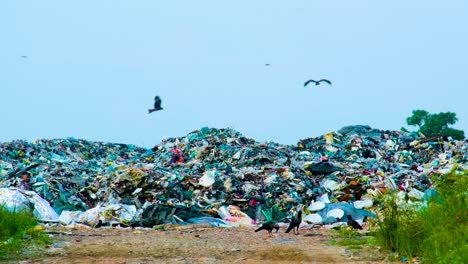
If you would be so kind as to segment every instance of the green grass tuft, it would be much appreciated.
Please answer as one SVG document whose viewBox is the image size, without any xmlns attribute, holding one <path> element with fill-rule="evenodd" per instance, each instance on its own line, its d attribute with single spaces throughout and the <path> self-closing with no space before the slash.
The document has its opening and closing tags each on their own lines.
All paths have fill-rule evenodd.
<svg viewBox="0 0 468 264">
<path fill-rule="evenodd" d="M 395 197 L 386 200 L 382 215 L 377 224 L 379 228 L 376 233 L 376 242 L 384 248 L 395 252 L 410 259 L 418 256 L 426 263 L 468 263 L 468 205 L 467 201 L 468 187 L 468 171 L 458 172 L 455 167 L 447 174 L 434 179 L 438 195 L 428 202 L 427 206 L 419 210 L 398 208 Z"/>
<path fill-rule="evenodd" d="M 49 236 L 41 232 L 36 232 L 33 228 L 37 225 L 37 221 L 29 211 L 21 210 L 17 211 L 15 210 L 11 212 L 4 207 L 4 205 L 0 205 L 0 259 L 4 259 L 21 253 L 20 251 L 25 248 L 25 246 L 29 244 L 46 245 L 50 243 L 50 239 Z"/>
</svg>

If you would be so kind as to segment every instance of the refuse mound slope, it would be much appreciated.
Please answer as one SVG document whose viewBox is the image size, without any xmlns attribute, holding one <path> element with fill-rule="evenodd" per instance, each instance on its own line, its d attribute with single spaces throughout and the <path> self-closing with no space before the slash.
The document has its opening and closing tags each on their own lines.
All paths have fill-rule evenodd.
<svg viewBox="0 0 468 264">
<path fill-rule="evenodd" d="M 420 199 L 425 191 L 432 187 L 430 175 L 446 173 L 456 161 L 462 169 L 467 159 L 467 141 L 457 141 L 444 137 L 427 138 L 414 133 L 373 129 L 367 126 L 358 125 L 345 127 L 318 137 L 300 140 L 296 146 L 269 142 L 261 143 L 243 136 L 240 132 L 230 129 L 203 128 L 181 137 L 166 139 L 150 149 L 143 148 L 128 144 L 104 143 L 71 138 L 64 139 L 38 140 L 31 142 L 17 140 L 0 144 L 0 177 L 3 187 L 13 187 L 34 191 L 51 204 L 55 211 L 59 213 L 64 210 L 88 210 L 99 205 L 114 204 L 133 205 L 138 211 L 147 203 L 159 203 L 183 206 L 195 206 L 205 209 L 225 204 L 237 204 L 250 215 L 255 214 L 251 209 L 258 203 L 269 206 L 276 204 L 286 211 L 299 204 L 308 204 L 327 194 L 331 201 L 357 201 L 390 190 L 399 189 Z M 180 150 L 184 161 L 168 164 L 174 147 Z M 130 216 L 119 215 L 118 219 L 127 219 L 136 216 L 136 211 Z"/>
</svg>

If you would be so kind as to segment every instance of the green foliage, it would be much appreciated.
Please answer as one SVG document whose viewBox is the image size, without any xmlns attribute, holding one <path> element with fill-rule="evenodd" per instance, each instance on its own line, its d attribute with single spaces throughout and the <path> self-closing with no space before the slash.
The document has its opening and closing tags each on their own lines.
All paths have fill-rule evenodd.
<svg viewBox="0 0 468 264">
<path fill-rule="evenodd" d="M 262 210 L 262 213 L 267 221 L 274 221 L 278 222 L 284 220 L 286 217 L 285 213 L 277 206 L 279 205 L 274 205 L 270 208 Z"/>
<path fill-rule="evenodd" d="M 407 118 L 406 120 L 408 125 L 419 126 L 421 126 L 425 123 L 424 122 L 430 115 L 427 111 L 423 110 L 413 110 L 412 115 L 412 116 Z"/>
<path fill-rule="evenodd" d="M 376 238 L 381 246 L 392 251 L 397 251 L 404 256 L 410 258 L 417 256 L 419 252 L 421 252 L 420 244 L 413 242 L 422 240 L 420 227 L 423 223 L 424 219 L 414 217 L 414 211 L 405 209 L 399 209 L 396 203 L 396 198 L 392 196 L 385 201 L 385 206 L 382 212 L 382 218 L 378 223 L 379 229 L 376 234 Z"/>
<path fill-rule="evenodd" d="M 450 172 L 439 178 L 434 178 L 438 195 L 428 202 L 427 207 L 417 211 L 402 209 L 397 207 L 394 197 L 385 201 L 385 206 L 382 212 L 382 217 L 378 223 L 379 229 L 376 234 L 376 242 L 386 249 L 398 252 L 402 256 L 409 258 L 417 257 L 421 257 L 425 263 L 468 263 L 468 220 L 467 200 L 468 190 L 468 171 L 460 172 L 456 171 L 457 165 Z"/>
<path fill-rule="evenodd" d="M 426 136 L 443 135 L 450 136 L 458 140 L 462 140 L 465 138 L 464 131 L 451 128 L 447 126 L 455 124 L 458 120 L 455 113 L 451 112 L 443 112 L 435 114 L 431 114 L 427 111 L 417 109 L 419 110 L 413 110 L 412 115 L 406 119 L 407 124 L 413 126 L 418 126 L 420 132 Z"/>
<path fill-rule="evenodd" d="M 431 249 L 430 252 L 425 252 L 425 259 L 435 259 L 439 261 L 433 263 L 468 263 L 468 202 L 467 198 L 468 192 L 468 170 L 460 173 L 455 170 L 456 166 L 447 174 L 440 178 L 434 178 L 433 180 L 437 185 L 437 189 L 440 194 L 438 198 L 429 203 L 427 210 L 421 211 L 421 216 L 425 219 L 431 219 L 424 226 L 427 237 L 425 241 L 427 248 Z"/>
<path fill-rule="evenodd" d="M 4 205 L 0 205 L 0 259 L 6 258 L 19 253 L 19 251 L 25 248 L 25 245 L 33 243 L 41 245 L 50 243 L 49 237 L 45 234 L 37 232 L 32 229 L 37 225 L 37 221 L 29 211 L 15 211 L 11 212 L 6 209 Z"/>
</svg>

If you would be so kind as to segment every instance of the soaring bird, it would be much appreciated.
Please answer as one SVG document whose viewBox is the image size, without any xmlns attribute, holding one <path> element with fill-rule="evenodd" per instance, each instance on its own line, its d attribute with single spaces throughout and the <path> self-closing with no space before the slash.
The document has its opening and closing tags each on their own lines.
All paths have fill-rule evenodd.
<svg viewBox="0 0 468 264">
<path fill-rule="evenodd" d="M 362 230 L 363 229 L 361 225 L 353 219 L 352 219 L 351 215 L 347 215 L 347 225 L 352 227 L 352 229 L 358 229 Z"/>
<path fill-rule="evenodd" d="M 156 96 L 154 99 L 154 108 L 152 109 L 147 110 L 150 111 L 147 113 L 153 113 L 151 112 L 162 110 L 163 108 L 161 106 L 161 102 L 162 102 L 159 96 Z"/>
<path fill-rule="evenodd" d="M 298 233 L 300 223 L 302 222 L 302 211 L 298 211 L 296 215 L 292 218 L 290 224 L 285 233 L 289 233 L 292 229 L 296 235 L 300 233 Z"/>
<path fill-rule="evenodd" d="M 270 220 L 270 221 L 265 222 L 262 226 L 255 230 L 255 232 L 258 232 L 262 230 L 267 230 L 270 237 L 272 234 L 272 230 L 275 229 L 276 229 L 276 233 L 278 233 L 279 227 L 278 223 L 274 221 Z"/>
<path fill-rule="evenodd" d="M 304 83 L 304 87 L 308 85 L 308 84 L 312 82 L 316 84 L 314 85 L 318 85 L 321 83 L 319 82 L 324 82 L 329 84 L 330 85 L 332 84 L 331 81 L 324 79 L 322 79 L 318 81 L 313 80 L 309 80 Z"/>
</svg>

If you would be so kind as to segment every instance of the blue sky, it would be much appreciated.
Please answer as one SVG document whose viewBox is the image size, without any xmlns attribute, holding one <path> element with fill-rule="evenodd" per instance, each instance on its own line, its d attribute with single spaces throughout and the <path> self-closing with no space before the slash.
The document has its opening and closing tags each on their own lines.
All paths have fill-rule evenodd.
<svg viewBox="0 0 468 264">
<path fill-rule="evenodd" d="M 17 0 L 0 2 L 0 66 L 1 112 L 0 143 L 16 139 L 62 138 L 71 137 L 102 141 L 127 143 L 150 147 L 169 137 L 181 136 L 205 126 L 221 128 L 231 127 L 256 140 L 293 144 L 302 138 L 313 137 L 353 124 L 366 124 L 379 129 L 399 130 L 413 109 L 424 109 L 432 113 L 450 111 L 456 113 L 459 121 L 454 127 L 468 132 L 467 84 L 468 80 L 468 2 L 463 0 L 321 1 L 196 1 L 50 1 Z M 333 82 L 332 86 L 302 86 L 307 79 L 327 78 Z M 162 97 L 164 110 L 149 115 L 147 111 L 152 105 L 155 94 Z"/>
</svg>

